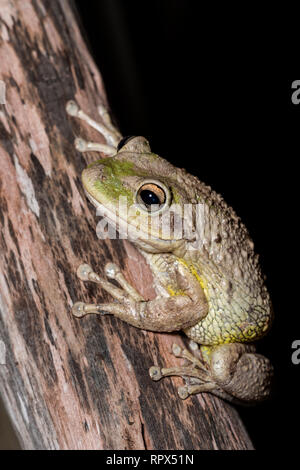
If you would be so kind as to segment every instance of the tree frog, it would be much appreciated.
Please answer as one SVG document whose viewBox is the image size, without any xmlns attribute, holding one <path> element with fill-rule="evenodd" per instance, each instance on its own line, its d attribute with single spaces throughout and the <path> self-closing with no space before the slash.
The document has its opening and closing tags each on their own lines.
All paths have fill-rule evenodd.
<svg viewBox="0 0 300 470">
<path fill-rule="evenodd" d="M 189 348 L 183 349 L 176 344 L 172 345 L 175 357 L 185 358 L 184 365 L 170 368 L 153 366 L 149 371 L 151 378 L 156 381 L 166 376 L 181 376 L 186 383 L 177 390 L 180 398 L 185 399 L 191 395 L 203 392 L 209 392 L 230 401 L 247 404 L 264 400 L 270 393 L 273 369 L 269 360 L 256 352 L 253 342 L 266 334 L 270 327 L 273 315 L 270 298 L 253 244 L 247 230 L 232 208 L 227 205 L 221 196 L 196 178 L 152 152 L 148 141 L 142 136 L 124 138 L 112 124 L 109 114 L 104 107 L 99 107 L 102 123 L 95 121 L 79 108 L 73 100 L 66 105 L 67 113 L 84 121 L 102 134 L 106 140 L 106 144 L 85 141 L 81 138 L 75 139 L 75 146 L 80 152 L 95 151 L 107 155 L 88 166 L 82 173 L 82 181 L 87 197 L 106 219 L 130 240 L 144 256 L 152 271 L 157 297 L 152 300 L 145 300 L 127 281 L 115 264 L 107 263 L 105 269 L 106 279 L 101 278 L 87 263 L 79 266 L 77 273 L 80 280 L 95 282 L 112 296 L 113 302 L 97 304 L 74 303 L 72 311 L 77 318 L 90 314 L 111 314 L 137 328 L 160 332 L 172 332 L 182 330 L 190 340 Z M 110 279 L 117 281 L 119 287 L 111 283 Z"/>
</svg>

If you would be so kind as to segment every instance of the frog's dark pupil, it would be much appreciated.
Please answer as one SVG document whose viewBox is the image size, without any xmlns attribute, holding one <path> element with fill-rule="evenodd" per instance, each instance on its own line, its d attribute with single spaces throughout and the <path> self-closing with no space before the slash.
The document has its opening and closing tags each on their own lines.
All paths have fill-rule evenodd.
<svg viewBox="0 0 300 470">
<path fill-rule="evenodd" d="M 140 196 L 145 205 L 161 204 L 160 203 L 160 201 L 157 195 L 153 192 L 145 189 L 140 192 Z"/>
</svg>

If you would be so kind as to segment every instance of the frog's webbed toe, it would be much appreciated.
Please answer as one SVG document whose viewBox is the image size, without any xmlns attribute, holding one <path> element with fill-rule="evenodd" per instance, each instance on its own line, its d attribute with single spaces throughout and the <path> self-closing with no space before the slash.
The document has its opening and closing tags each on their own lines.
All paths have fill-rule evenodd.
<svg viewBox="0 0 300 470">
<path fill-rule="evenodd" d="M 178 393 L 181 399 L 186 399 L 191 395 L 203 392 L 210 392 L 217 389 L 217 385 L 211 377 L 210 372 L 205 363 L 201 362 L 201 360 L 186 349 L 183 349 L 178 345 L 174 343 L 172 348 L 172 352 L 176 357 L 185 359 L 185 365 L 176 367 L 165 368 L 161 368 L 157 366 L 153 366 L 149 369 L 149 373 L 152 380 L 157 381 L 164 377 L 171 376 L 179 376 L 183 378 L 185 382 L 185 385 L 178 388 Z"/>
<path fill-rule="evenodd" d="M 120 269 L 116 264 L 112 263 L 107 263 L 105 266 L 105 273 L 108 278 L 113 279 L 118 282 L 118 283 L 122 288 L 129 296 L 130 297 L 136 301 L 143 301 L 145 300 L 135 289 L 131 284 L 127 282 Z"/>
<path fill-rule="evenodd" d="M 79 318 L 89 314 L 102 314 L 110 313 L 123 318 L 127 314 L 127 310 L 133 307 L 136 302 L 142 302 L 144 299 L 127 281 L 121 272 L 118 266 L 112 263 L 107 263 L 105 266 L 105 274 L 110 279 L 114 279 L 121 287 L 121 288 L 106 280 L 101 278 L 88 264 L 83 264 L 78 267 L 77 272 L 78 278 L 83 281 L 90 281 L 96 283 L 113 297 L 114 302 L 97 304 L 88 304 L 80 301 L 75 303 L 72 308 L 73 315 Z"/>
<path fill-rule="evenodd" d="M 80 318 L 86 315 L 91 314 L 96 314 L 103 315 L 108 314 L 110 313 L 115 314 L 123 308 L 117 304 L 110 303 L 94 304 L 89 304 L 79 301 L 74 304 L 72 308 L 72 312 L 75 317 Z"/>
</svg>

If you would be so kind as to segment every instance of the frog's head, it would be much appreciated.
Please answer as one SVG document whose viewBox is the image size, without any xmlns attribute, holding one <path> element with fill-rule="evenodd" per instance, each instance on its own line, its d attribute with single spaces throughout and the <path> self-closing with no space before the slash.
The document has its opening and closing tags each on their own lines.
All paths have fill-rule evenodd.
<svg viewBox="0 0 300 470">
<path fill-rule="evenodd" d="M 193 237 L 189 219 L 183 225 L 183 205 L 191 202 L 189 193 L 184 184 L 184 172 L 157 155 L 152 153 L 148 141 L 143 137 L 133 137 L 121 140 L 116 154 L 111 157 L 103 158 L 89 165 L 83 172 L 82 177 L 83 185 L 89 199 L 98 209 L 100 214 L 104 215 L 112 225 L 117 226 L 120 233 L 126 232 L 128 239 L 135 242 L 140 248 L 150 252 L 171 252 L 179 249 Z M 185 235 L 182 229 L 185 224 Z"/>
</svg>

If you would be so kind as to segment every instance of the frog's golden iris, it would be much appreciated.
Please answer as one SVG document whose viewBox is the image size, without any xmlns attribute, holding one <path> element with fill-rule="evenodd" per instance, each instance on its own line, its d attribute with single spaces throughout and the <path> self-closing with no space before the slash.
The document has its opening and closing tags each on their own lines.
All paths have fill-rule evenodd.
<svg viewBox="0 0 300 470">
<path fill-rule="evenodd" d="M 151 206 L 157 206 L 158 209 L 165 203 L 166 199 L 166 195 L 164 190 L 158 185 L 154 183 L 146 183 L 140 187 L 137 193 L 137 202 L 145 205 L 147 209 L 151 210 Z"/>
</svg>

